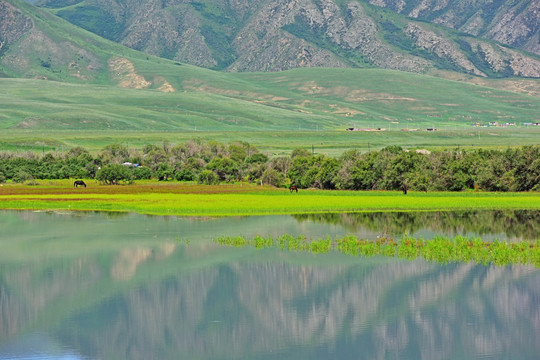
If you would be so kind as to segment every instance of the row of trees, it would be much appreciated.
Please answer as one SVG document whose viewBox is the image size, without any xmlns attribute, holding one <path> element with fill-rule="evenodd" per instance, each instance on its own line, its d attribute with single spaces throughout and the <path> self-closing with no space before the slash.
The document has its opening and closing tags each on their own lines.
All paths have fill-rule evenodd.
<svg viewBox="0 0 540 360">
<path fill-rule="evenodd" d="M 133 180 L 154 178 L 160 180 L 197 181 L 204 184 L 216 184 L 222 182 L 245 181 L 268 184 L 280 187 L 293 184 L 300 188 L 340 189 L 349 190 L 398 190 L 405 186 L 411 190 L 430 191 L 459 191 L 469 189 L 477 189 L 489 191 L 519 191 L 540 190 L 540 146 L 515 147 L 502 150 L 491 150 L 479 149 L 471 150 L 457 149 L 428 152 L 407 151 L 398 146 L 390 146 L 378 151 L 363 153 L 356 150 L 347 151 L 337 158 L 324 155 L 315 155 L 305 149 L 296 149 L 288 156 L 270 158 L 248 143 L 236 142 L 225 144 L 213 141 L 193 140 L 174 146 L 165 143 L 161 146 L 147 145 L 140 149 L 131 149 L 124 145 L 114 144 L 107 146 L 95 156 L 83 148 L 77 147 L 63 153 L 0 153 L 0 182 L 8 180 L 22 182 L 37 179 L 93 178 L 105 183 L 133 182 Z M 121 165 L 126 162 L 141 164 L 137 167 Z"/>
</svg>

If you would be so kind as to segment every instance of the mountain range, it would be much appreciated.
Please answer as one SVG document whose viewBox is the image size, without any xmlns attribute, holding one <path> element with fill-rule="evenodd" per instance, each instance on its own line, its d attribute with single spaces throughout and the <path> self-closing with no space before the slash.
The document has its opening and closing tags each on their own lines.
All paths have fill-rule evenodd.
<svg viewBox="0 0 540 360">
<path fill-rule="evenodd" d="M 72 23 L 113 41 L 153 55 L 212 69 L 235 71 L 279 71 L 300 67 L 375 67 L 421 73 L 428 73 L 434 69 L 449 70 L 482 77 L 540 77 L 540 2 L 536 0 L 490 1 L 481 0 L 459 1 L 436 0 L 204 0 L 41 0 L 36 3 Z"/>
</svg>

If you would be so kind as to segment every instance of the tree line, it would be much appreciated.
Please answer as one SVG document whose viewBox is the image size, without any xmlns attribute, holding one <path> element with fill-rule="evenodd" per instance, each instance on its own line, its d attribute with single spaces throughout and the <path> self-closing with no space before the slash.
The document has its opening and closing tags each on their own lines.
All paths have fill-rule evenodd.
<svg viewBox="0 0 540 360">
<path fill-rule="evenodd" d="M 168 142 L 161 145 L 146 145 L 139 149 L 129 148 L 121 143 L 108 145 L 94 155 L 82 147 L 77 147 L 65 152 L 35 153 L 0 152 L 0 181 L 29 182 L 41 179 L 61 179 L 76 178 L 95 179 L 105 184 L 128 183 L 143 179 L 156 179 L 162 181 L 196 181 L 202 184 L 243 181 L 283 187 L 293 184 L 299 188 L 308 188 L 354 190 L 398 190 L 404 188 L 420 191 L 459 191 L 471 189 L 490 191 L 540 191 L 540 145 L 513 147 L 500 150 L 476 149 L 448 149 L 430 152 L 426 151 L 409 151 L 397 146 L 389 146 L 378 151 L 362 152 L 353 149 L 346 151 L 338 157 L 316 154 L 302 148 L 295 149 L 289 156 L 269 157 L 247 142 L 224 143 L 196 139 L 172 146 Z M 126 161 L 140 166 L 126 166 Z"/>
</svg>

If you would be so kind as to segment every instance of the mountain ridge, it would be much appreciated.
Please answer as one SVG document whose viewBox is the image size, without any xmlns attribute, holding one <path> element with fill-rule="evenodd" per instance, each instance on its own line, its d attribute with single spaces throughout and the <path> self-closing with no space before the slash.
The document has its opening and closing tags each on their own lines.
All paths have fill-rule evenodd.
<svg viewBox="0 0 540 360">
<path fill-rule="evenodd" d="M 444 0 L 436 0 L 430 16 L 428 0 L 372 1 L 338 0 L 238 0 L 233 2 L 218 0 L 193 1 L 175 0 L 121 1 L 115 0 L 42 0 L 38 5 L 50 8 L 58 15 L 77 25 L 132 48 L 157 56 L 208 68 L 231 71 L 279 71 L 300 67 L 376 67 L 420 73 L 428 73 L 434 70 L 449 70 L 482 77 L 502 78 L 514 76 L 540 78 L 540 50 L 535 54 L 526 54 L 523 50 L 536 51 L 538 22 L 525 16 L 527 11 L 537 9 L 534 1 L 521 0 L 523 11 L 514 10 L 515 17 L 505 22 L 505 31 L 521 41 L 494 42 L 498 39 L 495 29 L 491 40 L 475 37 L 480 34 L 489 35 L 488 29 L 466 32 L 467 28 L 442 19 L 444 14 L 456 14 L 460 7 Z M 498 1 L 491 16 L 496 20 L 503 16 L 504 7 Z M 478 1 L 472 0 L 477 18 L 487 8 Z M 508 28 L 527 28 L 531 31 L 511 32 Z M 523 46 L 521 50 L 508 46 Z M 512 27 L 518 18 L 523 20 Z M 449 10 L 444 12 L 444 2 Z"/>
<path fill-rule="evenodd" d="M 472 0 L 465 2 L 442 0 L 369 0 L 369 4 L 390 9 L 398 13 L 420 20 L 436 23 L 475 36 L 480 36 L 507 45 L 513 46 L 540 56 L 540 43 L 538 39 L 540 35 L 540 2 L 528 0 L 506 1 L 502 0 L 486 1 Z"/>
</svg>

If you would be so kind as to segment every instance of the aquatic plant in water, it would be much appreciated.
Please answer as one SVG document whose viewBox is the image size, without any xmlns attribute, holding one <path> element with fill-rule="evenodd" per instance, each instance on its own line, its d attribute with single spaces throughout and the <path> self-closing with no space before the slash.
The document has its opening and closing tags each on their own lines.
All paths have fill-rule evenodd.
<svg viewBox="0 0 540 360">
<path fill-rule="evenodd" d="M 432 239 L 415 238 L 408 236 L 396 240 L 392 238 L 380 237 L 374 240 L 359 239 L 349 235 L 340 238 L 308 239 L 304 236 L 293 236 L 289 234 L 285 234 L 276 238 L 256 236 L 252 239 L 247 239 L 241 236 L 230 237 L 226 236 L 215 238 L 214 242 L 224 246 L 243 247 L 252 246 L 258 249 L 275 247 L 285 251 L 301 251 L 319 254 L 334 251 L 340 252 L 347 255 L 364 257 L 381 256 L 394 257 L 412 260 L 422 258 L 428 261 L 440 263 L 471 262 L 484 265 L 491 264 L 502 266 L 513 264 L 532 265 L 540 268 L 540 240 L 533 242 L 524 241 L 515 243 L 510 243 L 501 241 L 485 242 L 481 238 L 458 236 L 452 238 L 437 236 Z"/>
</svg>

